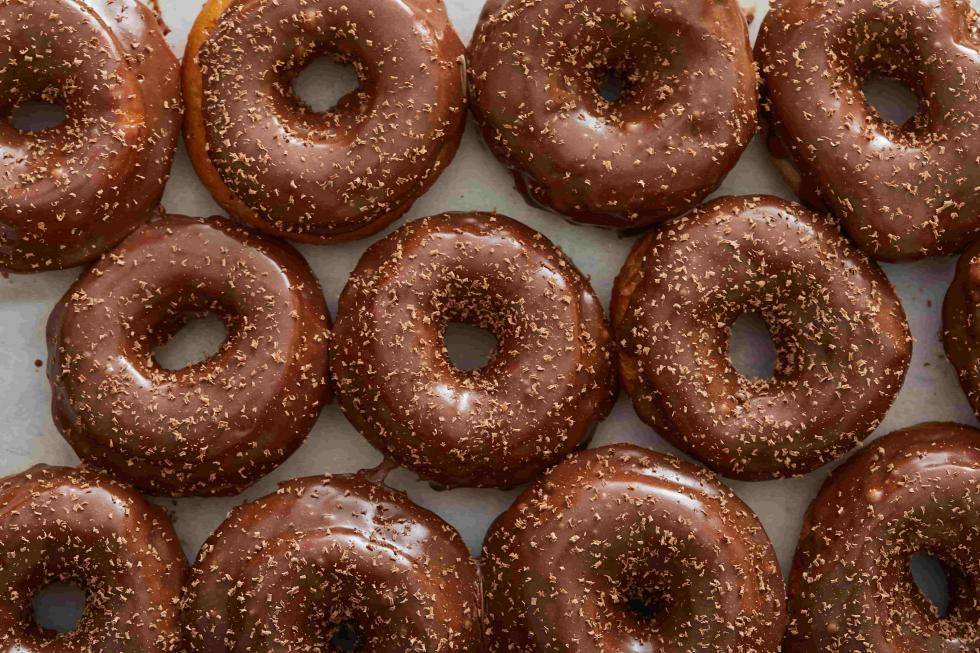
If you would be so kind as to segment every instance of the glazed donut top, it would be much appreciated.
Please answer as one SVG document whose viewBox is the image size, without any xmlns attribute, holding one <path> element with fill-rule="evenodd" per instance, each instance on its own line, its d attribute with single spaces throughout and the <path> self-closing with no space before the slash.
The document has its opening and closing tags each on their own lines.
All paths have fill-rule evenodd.
<svg viewBox="0 0 980 653">
<path fill-rule="evenodd" d="M 825 651 L 880 653 L 970 653 L 980 650 L 980 431 L 953 424 L 925 424 L 889 435 L 868 445 L 829 478 L 807 514 L 790 581 L 790 623 L 784 650 L 790 653 Z M 941 617 L 917 588 L 909 568 L 909 557 L 924 551 L 940 559 L 946 565 L 950 594 L 949 613 Z"/>
<path fill-rule="evenodd" d="M 179 69 L 155 15 L 137 0 L 35 0 L 0 3 L 0 89 L 0 115 L 5 117 L 25 101 L 42 100 L 64 106 L 67 119 L 60 125 L 34 133 L 21 132 L 7 119 L 0 122 L 0 269 L 28 272 L 74 266 L 94 258 L 120 241 L 155 209 L 168 176 L 180 125 Z"/>
<path fill-rule="evenodd" d="M 91 470 L 39 466 L 0 481 L 0 597 L 0 650 L 21 653 L 49 652 L 64 653 L 183 653 L 182 633 L 178 612 L 188 565 L 172 527 L 163 510 L 149 503 L 132 489 Z M 36 593 L 52 582 L 74 583 L 86 591 L 86 603 L 81 619 L 72 631 L 61 634 L 41 629 L 31 618 L 31 604 Z"/>
<path fill-rule="evenodd" d="M 363 236 L 376 231 L 406 210 L 454 154 L 465 123 L 465 93 L 462 67 L 463 47 L 450 23 L 441 0 L 294 0 L 276 1 L 212 0 L 202 15 L 204 43 L 190 42 L 188 51 L 201 71 L 201 116 L 207 159 L 225 188 L 217 197 L 226 208 L 252 225 L 291 239 L 313 242 L 330 242 Z M 325 53 L 355 65 L 361 87 L 343 97 L 331 111 L 316 114 L 297 99 L 291 89 L 291 81 L 311 59 Z"/>
<path fill-rule="evenodd" d="M 225 494 L 239 491 L 284 460 L 303 441 L 330 395 L 327 374 L 329 316 L 319 284 L 303 258 L 291 247 L 220 218 L 206 220 L 170 215 L 143 226 L 73 284 L 51 315 L 48 326 L 49 357 L 48 374 L 53 388 L 52 407 L 56 423 L 79 455 L 151 493 L 168 495 Z M 154 357 L 155 347 L 168 341 L 194 314 L 215 314 L 225 322 L 228 336 L 215 355 L 181 370 L 164 369 Z"/>
<path fill-rule="evenodd" d="M 393 653 L 413 652 L 478 653 L 481 649 L 479 584 L 476 569 L 458 533 L 435 515 L 411 503 L 405 496 L 360 475 L 317 477 L 287 481 L 275 493 L 235 509 L 204 546 L 195 565 L 185 615 L 190 650 L 195 653 L 265 653 L 271 651 L 294 653 L 347 650 Z M 357 647 L 334 646 L 341 639 Z"/>
<path fill-rule="evenodd" d="M 526 482 L 584 442 L 610 410 L 616 393 L 610 334 L 601 304 L 587 280 L 561 251 L 539 233 L 505 216 L 485 213 L 443 214 L 411 222 L 370 248 L 360 260 L 342 294 L 332 339 L 331 368 L 345 414 L 363 435 L 395 461 L 444 486 L 512 486 Z M 461 371 L 452 364 L 445 349 L 444 330 L 453 321 L 476 325 L 495 334 L 498 345 L 489 362 L 477 370 Z"/>
<path fill-rule="evenodd" d="M 494 523 L 485 541 L 483 565 L 489 651 L 571 651 L 609 653 L 625 651 L 778 653 L 785 623 L 783 582 L 775 555 L 765 531 L 751 510 L 709 472 L 674 458 L 623 444 L 575 453 L 529 489 Z"/>
<path fill-rule="evenodd" d="M 903 260 L 959 251 L 980 233 L 980 163 L 980 118 L 976 115 L 980 94 L 980 19 L 967 0 L 778 0 L 766 17 L 755 49 L 764 76 L 775 140 L 802 172 L 800 197 L 829 206 L 863 250 L 883 260 Z M 920 108 L 913 119 L 900 127 L 882 118 L 864 97 L 861 85 L 875 72 L 902 81 L 916 92 Z"/>
<path fill-rule="evenodd" d="M 579 221 L 622 229 L 639 229 L 690 209 L 710 193 L 734 165 L 757 128 L 757 82 L 746 23 L 737 2 L 727 0 L 493 0 L 486 5 L 469 49 L 470 103 L 492 151 L 515 173 L 519 188 L 536 201 Z M 611 100 L 603 89 L 607 79 L 619 80 L 619 96 Z"/>
<path fill-rule="evenodd" d="M 758 480 L 807 473 L 843 454 L 873 432 L 901 388 L 911 357 L 912 340 L 902 306 L 885 274 L 841 235 L 829 218 L 775 197 L 723 197 L 671 222 L 636 245 L 617 281 L 612 316 L 619 344 L 622 378 L 641 416 L 672 441 L 719 473 L 746 480 Z M 751 380 L 733 367 L 729 353 L 732 326 L 744 313 L 756 313 L 765 320 L 778 353 L 772 377 Z"/>
</svg>

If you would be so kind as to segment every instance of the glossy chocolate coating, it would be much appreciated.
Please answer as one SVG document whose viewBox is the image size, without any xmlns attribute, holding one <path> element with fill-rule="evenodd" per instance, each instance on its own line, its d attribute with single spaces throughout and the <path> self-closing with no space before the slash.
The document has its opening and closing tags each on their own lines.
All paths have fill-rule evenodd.
<svg viewBox="0 0 980 653">
<path fill-rule="evenodd" d="M 620 375 L 640 417 L 670 441 L 721 474 L 747 480 L 759 480 L 806 473 L 842 455 L 874 431 L 901 387 L 911 357 L 911 339 L 903 308 L 884 272 L 848 243 L 828 218 L 774 197 L 728 197 L 717 200 L 669 224 L 636 244 L 617 280 L 612 315 L 620 350 Z M 772 378 L 749 379 L 733 368 L 728 353 L 732 325 L 745 312 L 755 312 L 765 320 L 778 353 Z"/>
<path fill-rule="evenodd" d="M 232 215 L 260 229 L 297 241 L 324 243 L 360 238 L 376 232 L 404 213 L 427 190 L 454 156 L 465 126 L 465 91 L 463 79 L 463 47 L 449 21 L 442 0 L 210 0 L 204 7 L 189 38 L 184 64 L 184 91 L 188 106 L 185 130 L 189 153 L 201 178 L 217 200 Z M 292 93 L 291 82 L 315 56 L 329 54 L 356 67 L 361 87 L 344 96 L 332 110 L 318 114 L 310 109 Z"/>
<path fill-rule="evenodd" d="M 786 653 L 974 653 L 980 650 L 980 431 L 955 424 L 927 424 L 891 434 L 868 445 L 832 475 L 810 507 L 804 525 L 789 585 L 790 622 L 784 647 Z M 950 611 L 943 619 L 916 586 L 909 567 L 910 556 L 925 551 L 946 563 L 950 585 Z"/>
<path fill-rule="evenodd" d="M 187 563 L 167 515 L 130 488 L 92 470 L 37 466 L 18 475 L 0 479 L 0 641 L 0 651 L 20 653 L 184 653 L 179 615 L 181 595 L 187 573 Z M 73 630 L 62 634 L 42 629 L 33 619 L 31 605 L 36 593 L 55 581 L 75 584 L 86 591 L 86 605 L 80 621 Z"/>
<path fill-rule="evenodd" d="M 736 652 L 777 653 L 786 623 L 783 582 L 773 548 L 759 520 L 743 502 L 707 471 L 674 458 L 623 443 L 575 454 L 522 494 L 491 528 L 485 543 L 483 565 L 488 651 L 640 653 Z"/>
<path fill-rule="evenodd" d="M 539 233 L 507 217 L 483 213 L 442 214 L 412 222 L 371 247 L 360 260 L 341 296 L 332 344 L 331 367 L 344 414 L 365 437 L 391 459 L 444 486 L 510 487 L 527 481 L 586 441 L 595 427 L 610 411 L 616 391 L 609 330 L 599 301 L 588 282 L 561 251 Z M 485 367 L 464 373 L 448 360 L 443 333 L 449 322 L 470 323 L 494 333 L 499 346 Z"/>
<path fill-rule="evenodd" d="M 958 262 L 955 277 L 947 292 L 943 309 L 944 342 L 947 356 L 957 371 L 960 383 L 976 413 L 980 416 L 980 240 L 964 252 Z"/>
<path fill-rule="evenodd" d="M 237 508 L 204 545 L 194 568 L 185 618 L 191 653 L 295 653 L 338 650 L 330 642 L 343 629 L 357 642 L 356 650 L 383 653 L 402 653 L 408 651 L 477 653 L 481 650 L 479 582 L 476 567 L 457 532 L 437 516 L 413 504 L 407 497 L 359 475 L 301 478 L 281 484 L 278 492 Z"/>
<path fill-rule="evenodd" d="M 770 148 L 777 163 L 804 201 L 817 208 L 829 208 L 860 247 L 876 258 L 895 261 L 960 251 L 980 234 L 980 166 L 976 157 L 980 149 L 980 37 L 980 20 L 967 0 L 776 0 L 764 21 L 756 48 L 767 98 Z M 861 88 L 873 73 L 905 82 L 919 97 L 919 113 L 902 126 L 882 118 L 865 98 Z"/>
<path fill-rule="evenodd" d="M 486 6 L 468 51 L 471 106 L 491 150 L 514 174 L 518 189 L 531 201 L 581 222 L 627 230 L 644 228 L 694 207 L 718 186 L 744 150 L 757 128 L 757 82 L 746 23 L 736 0 L 491 0 Z M 612 101 L 603 95 L 604 82 L 610 74 L 620 79 L 620 96 Z"/>
<path fill-rule="evenodd" d="M 230 494 L 240 491 L 284 461 L 304 439 L 330 396 L 327 380 L 328 314 L 320 288 L 307 263 L 293 248 L 218 218 L 205 220 L 172 215 L 145 225 L 84 275 L 69 290 L 51 315 L 48 326 L 49 362 L 53 414 L 57 426 L 81 458 L 109 470 L 150 493 L 172 496 Z M 162 368 L 154 358 L 154 349 L 174 335 L 191 315 L 215 314 L 225 322 L 229 336 L 215 355 L 176 372 Z"/>
<path fill-rule="evenodd" d="M 67 120 L 55 127 L 33 133 L 19 131 L 7 118 L 0 121 L 0 271 L 31 272 L 70 267 L 91 261 L 119 242 L 155 211 L 170 171 L 180 125 L 179 65 L 164 39 L 161 26 L 151 10 L 135 0 L 32 0 L 0 3 L 0 89 L 0 116 L 8 117 L 16 107 L 28 101 L 43 100 L 64 106 Z"/>
</svg>

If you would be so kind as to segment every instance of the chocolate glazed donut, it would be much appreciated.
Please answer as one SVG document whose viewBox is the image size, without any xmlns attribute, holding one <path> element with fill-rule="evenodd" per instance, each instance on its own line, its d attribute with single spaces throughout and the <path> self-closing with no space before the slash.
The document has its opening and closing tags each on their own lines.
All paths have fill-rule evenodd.
<svg viewBox="0 0 980 653">
<path fill-rule="evenodd" d="M 171 216 L 146 224 L 76 282 L 55 309 L 48 323 L 49 365 L 54 422 L 79 456 L 154 494 L 173 496 L 235 494 L 276 467 L 301 444 L 330 395 L 326 377 L 329 318 L 319 285 L 303 258 L 292 247 L 261 237 L 218 217 L 208 220 Z M 180 370 L 164 370 L 153 356 L 154 348 L 168 341 L 192 315 L 215 314 L 224 321 L 229 335 L 217 353 L 204 361 Z"/>
<path fill-rule="evenodd" d="M 135 0 L 33 0 L 0 3 L 0 89 L 0 116 L 9 117 L 15 108 L 29 101 L 42 100 L 63 106 L 67 117 L 59 126 L 31 133 L 18 130 L 9 119 L 0 121 L 0 271 L 31 272 L 71 267 L 94 259 L 116 244 L 155 212 L 170 170 L 180 126 L 179 66 L 166 42 L 154 12 Z"/>
<path fill-rule="evenodd" d="M 769 126 L 768 144 L 777 165 L 808 205 L 831 210 L 858 245 L 875 258 L 898 261 L 958 252 L 980 234 L 980 164 L 980 120 L 976 117 L 980 91 L 980 21 L 967 0 L 777 0 L 764 20 L 755 52 L 763 73 Z M 898 80 L 914 90 L 919 100 L 918 114 L 901 126 L 882 118 L 865 98 L 861 87 L 874 73 Z"/>
<path fill-rule="evenodd" d="M 980 650 L 980 477 L 980 431 L 953 424 L 926 424 L 888 435 L 864 448 L 832 475 L 814 501 L 805 520 L 789 585 L 790 623 L 783 649 L 788 653 L 838 652 L 843 653 L 974 653 Z M 916 587 L 909 566 L 909 557 L 922 551 L 939 558 L 946 564 L 950 593 L 949 613 L 942 617 Z"/>
<path fill-rule="evenodd" d="M 911 357 L 911 339 L 902 306 L 883 271 L 851 246 L 828 219 L 774 197 L 728 197 L 715 201 L 649 235 L 635 246 L 615 284 L 612 317 L 620 348 L 620 375 L 640 417 L 673 443 L 721 474 L 746 480 L 760 480 L 806 473 L 842 455 L 874 431 L 901 387 Z M 746 312 L 757 312 L 765 321 L 778 352 L 773 377 L 750 380 L 733 368 L 728 352 L 732 324 Z"/>
<path fill-rule="evenodd" d="M 976 413 L 980 416 L 980 240 L 964 252 L 959 260 L 955 277 L 946 295 L 943 314 L 944 342 L 947 356 L 957 371 L 960 383 Z"/>
<path fill-rule="evenodd" d="M 449 524 L 365 475 L 303 478 L 282 483 L 276 493 L 237 508 L 204 545 L 194 568 L 185 619 L 191 653 L 290 653 L 349 650 L 395 653 L 411 652 L 478 653 L 481 649 L 479 584 L 476 567 L 458 533 Z"/>
<path fill-rule="evenodd" d="M 542 235 L 507 217 L 484 213 L 442 214 L 410 223 L 368 249 L 357 266 L 341 296 L 332 342 L 332 370 L 343 411 L 355 427 L 389 458 L 444 486 L 511 487 L 527 481 L 569 452 L 581 446 L 611 409 L 616 391 L 609 332 L 601 306 L 590 285 L 563 253 Z M 494 333 L 499 344 L 487 366 L 470 372 L 461 371 L 448 360 L 443 334 L 446 326 L 453 321 L 473 324 Z"/>
<path fill-rule="evenodd" d="M 469 49 L 469 80 L 472 108 L 485 139 L 497 158 L 513 172 L 519 189 L 528 199 L 580 222 L 627 230 L 644 228 L 692 208 L 717 187 L 741 155 L 757 128 L 757 82 L 745 19 L 735 0 L 492 0 L 486 5 Z"/>
<path fill-rule="evenodd" d="M 747 506 L 705 469 L 631 445 L 615 445 L 576 453 L 526 491 L 491 527 L 484 546 L 483 567 L 488 651 L 571 651 L 605 653 L 632 651 L 731 653 L 778 653 L 786 621 L 783 582 L 773 548 L 760 522 Z"/>
<path fill-rule="evenodd" d="M 184 129 L 189 153 L 201 179 L 228 213 L 258 228 L 294 240 L 323 244 L 369 236 L 402 215 L 435 181 L 454 156 L 465 126 L 465 91 L 463 79 L 463 47 L 451 25 L 441 0 L 208 0 L 191 32 L 184 61 L 184 91 L 188 105 Z M 361 87 L 343 97 L 332 110 L 316 114 L 291 91 L 291 83 L 309 61 L 324 53 L 355 66 Z"/>
<path fill-rule="evenodd" d="M 188 565 L 169 520 L 161 509 L 147 502 L 136 491 L 92 470 L 37 466 L 23 473 L 0 480 L 0 596 L 0 650 L 21 653 L 183 653 L 182 632 L 178 612 Z M 86 606 L 75 629 L 59 634 L 42 628 L 32 618 L 31 604 L 37 592 L 54 582 L 73 583 L 86 590 Z"/>
</svg>

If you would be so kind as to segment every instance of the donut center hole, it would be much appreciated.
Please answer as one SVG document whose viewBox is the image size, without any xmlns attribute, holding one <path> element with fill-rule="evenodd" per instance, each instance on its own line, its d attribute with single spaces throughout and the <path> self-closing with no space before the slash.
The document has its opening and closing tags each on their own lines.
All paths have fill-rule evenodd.
<svg viewBox="0 0 980 653">
<path fill-rule="evenodd" d="M 650 593 L 644 593 L 630 597 L 627 601 L 626 609 L 640 621 L 644 622 L 654 620 L 657 616 L 661 606 Z"/>
<path fill-rule="evenodd" d="M 19 131 L 29 133 L 45 131 L 62 125 L 67 119 L 66 108 L 54 102 L 43 100 L 29 100 L 19 104 L 12 109 L 9 119 L 12 126 Z"/>
<path fill-rule="evenodd" d="M 358 650 L 361 638 L 359 633 L 355 626 L 348 622 L 344 622 L 336 626 L 335 630 L 329 641 L 330 650 L 339 653 L 352 653 Z"/>
<path fill-rule="evenodd" d="M 82 617 L 86 602 L 86 591 L 77 585 L 58 582 L 50 584 L 40 590 L 35 596 L 32 603 L 33 614 L 35 622 L 42 630 L 63 633 L 69 632 L 75 629 Z"/>
<path fill-rule="evenodd" d="M 292 90 L 295 97 L 304 105 L 316 113 L 333 113 L 342 98 L 360 88 L 360 81 L 353 65 L 340 60 L 335 56 L 324 54 L 314 58 L 305 65 L 292 81 Z"/>
<path fill-rule="evenodd" d="M 606 70 L 604 75 L 600 77 L 598 88 L 599 95 L 605 100 L 611 103 L 617 103 L 628 94 L 631 84 L 631 72 L 629 68 L 622 66 L 618 66 Z"/>
<path fill-rule="evenodd" d="M 936 611 L 940 618 L 945 618 L 949 615 L 951 606 L 951 593 L 948 572 L 942 561 L 926 552 L 918 552 L 909 558 L 909 569 L 915 584 L 922 595 Z"/>
<path fill-rule="evenodd" d="M 485 367 L 491 360 L 498 346 L 498 341 L 492 332 L 476 325 L 460 322 L 451 322 L 446 325 L 443 333 L 445 352 L 448 359 L 456 368 L 464 372 L 476 370 Z"/>
<path fill-rule="evenodd" d="M 882 119 L 897 126 L 905 125 L 918 114 L 920 108 L 918 96 L 908 84 L 880 73 L 872 73 L 866 80 L 862 89 L 867 104 L 874 109 Z"/>
<path fill-rule="evenodd" d="M 777 350 L 767 323 L 760 314 L 753 312 L 743 313 L 732 325 L 729 341 L 729 358 L 733 368 L 745 377 L 751 379 L 768 379 L 774 377 L 777 358 Z"/>
<path fill-rule="evenodd" d="M 224 321 L 215 314 L 209 313 L 200 315 L 191 315 L 177 332 L 154 350 L 154 359 L 162 368 L 173 371 L 184 369 L 207 360 L 217 353 L 228 337 L 228 328 Z"/>
</svg>

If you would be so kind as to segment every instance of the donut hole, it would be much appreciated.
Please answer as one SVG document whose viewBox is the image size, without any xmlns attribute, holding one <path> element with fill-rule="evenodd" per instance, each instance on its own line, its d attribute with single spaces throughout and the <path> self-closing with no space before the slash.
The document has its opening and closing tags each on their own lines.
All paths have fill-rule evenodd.
<svg viewBox="0 0 980 653">
<path fill-rule="evenodd" d="M 351 62 L 333 54 L 319 54 L 301 66 L 300 70 L 293 78 L 291 84 L 292 93 L 302 106 L 315 113 L 324 114 L 334 113 L 343 99 L 360 89 L 360 80 L 355 67 Z"/>
<path fill-rule="evenodd" d="M 79 623 L 85 610 L 87 596 L 85 590 L 77 584 L 54 582 L 47 585 L 35 594 L 31 606 L 35 623 L 43 632 L 66 633 L 74 630 Z"/>
<path fill-rule="evenodd" d="M 907 126 L 920 110 L 919 99 L 911 86 L 900 80 L 875 71 L 865 79 L 862 89 L 867 105 L 874 109 L 878 116 L 889 123 L 899 127 Z"/>
<path fill-rule="evenodd" d="M 329 640 L 329 650 L 338 653 L 352 653 L 360 648 L 361 640 L 361 636 L 356 626 L 349 622 L 344 622 L 335 626 L 332 634 Z"/>
<path fill-rule="evenodd" d="M 67 113 L 65 107 L 56 102 L 40 99 L 35 99 L 22 102 L 13 107 L 9 116 L 10 124 L 16 129 L 22 132 L 31 133 L 44 131 L 56 128 L 64 124 L 67 119 Z"/>
<path fill-rule="evenodd" d="M 218 353 L 221 347 L 229 338 L 228 324 L 216 314 L 209 312 L 189 315 L 181 319 L 179 326 L 154 349 L 153 356 L 158 365 L 164 369 L 174 371 L 180 370 L 202 363 Z"/>
<path fill-rule="evenodd" d="M 628 612 L 634 616 L 640 622 L 649 622 L 655 620 L 659 613 L 663 608 L 659 601 L 653 596 L 652 592 L 640 591 L 628 597 L 625 606 Z"/>
<path fill-rule="evenodd" d="M 610 45 L 608 36 L 604 35 L 587 39 L 577 47 L 578 58 L 589 63 L 580 70 L 575 70 L 569 77 L 580 87 L 575 90 L 585 102 L 590 112 L 607 122 L 615 124 L 646 120 L 662 111 L 664 106 L 674 100 L 674 92 L 684 83 L 676 64 L 680 60 L 679 47 L 669 46 L 654 27 L 648 25 L 619 33 L 617 39 Z M 557 66 L 568 65 L 556 61 Z"/>
<path fill-rule="evenodd" d="M 444 349 L 446 357 L 454 367 L 463 372 L 473 371 L 486 367 L 492 359 L 498 347 L 498 340 L 490 330 L 474 324 L 455 321 L 450 321 L 443 330 Z"/>
<path fill-rule="evenodd" d="M 630 68 L 619 67 L 615 67 L 606 70 L 600 81 L 598 91 L 601 97 L 610 103 L 614 103 L 619 101 L 627 94 L 632 83 Z"/>
<path fill-rule="evenodd" d="M 748 379 L 771 379 L 775 374 L 778 352 L 767 322 L 761 314 L 754 312 L 745 312 L 736 319 L 731 328 L 728 346 L 728 356 L 733 368 Z"/>
<path fill-rule="evenodd" d="M 909 557 L 909 570 L 914 582 L 920 593 L 939 617 L 944 619 L 950 615 L 952 600 L 950 577 L 948 569 L 940 559 L 924 551 L 920 551 Z"/>
</svg>

